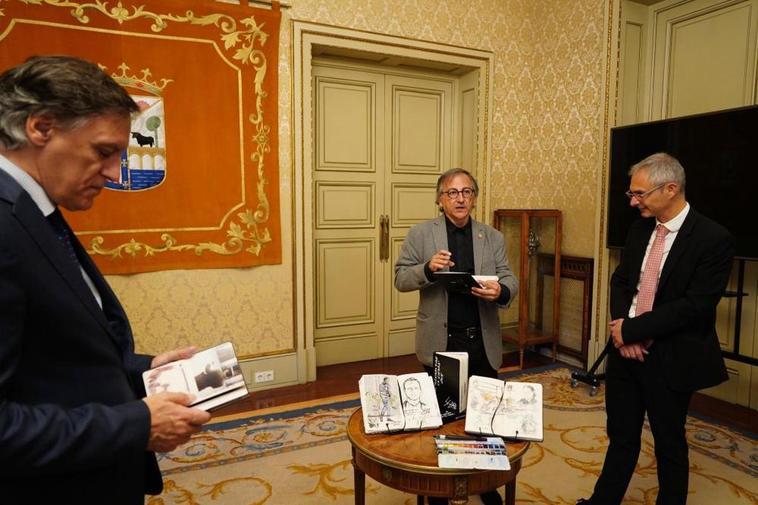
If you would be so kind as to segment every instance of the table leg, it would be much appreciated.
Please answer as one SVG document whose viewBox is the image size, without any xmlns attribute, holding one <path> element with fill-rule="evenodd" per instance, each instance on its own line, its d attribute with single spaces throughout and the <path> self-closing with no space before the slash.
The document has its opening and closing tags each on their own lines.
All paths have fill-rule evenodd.
<svg viewBox="0 0 758 505">
<path fill-rule="evenodd" d="M 420 495 L 417 495 L 417 505 L 424 505 L 424 496 Z"/>
<path fill-rule="evenodd" d="M 365 473 L 362 471 L 354 464 L 354 481 L 355 505 L 365 505 Z"/>
<path fill-rule="evenodd" d="M 454 496 L 448 501 L 452 505 L 464 505 L 468 503 L 468 492 L 467 477 L 455 477 L 454 482 Z"/>
<path fill-rule="evenodd" d="M 504 505 L 515 505 L 516 485 L 516 478 L 514 477 L 510 482 L 506 483 L 505 490 L 505 498 Z"/>
</svg>

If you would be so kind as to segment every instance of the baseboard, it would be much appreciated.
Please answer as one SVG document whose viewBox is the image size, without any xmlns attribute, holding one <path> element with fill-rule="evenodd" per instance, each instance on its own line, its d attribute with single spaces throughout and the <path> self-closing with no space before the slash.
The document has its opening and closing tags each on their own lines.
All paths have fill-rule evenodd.
<svg viewBox="0 0 758 505">
<path fill-rule="evenodd" d="M 259 391 L 291 385 L 298 384 L 297 363 L 297 355 L 294 353 L 270 356 L 239 361 L 247 386 L 250 391 Z M 272 380 L 256 380 L 260 374 L 267 375 Z"/>
</svg>

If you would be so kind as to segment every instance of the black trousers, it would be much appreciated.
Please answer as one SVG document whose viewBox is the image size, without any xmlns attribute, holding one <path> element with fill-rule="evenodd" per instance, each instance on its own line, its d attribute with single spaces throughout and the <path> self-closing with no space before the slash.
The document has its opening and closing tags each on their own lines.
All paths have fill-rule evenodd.
<svg viewBox="0 0 758 505">
<path fill-rule="evenodd" d="M 469 356 L 468 367 L 468 373 L 469 377 L 475 375 L 492 378 L 497 378 L 497 371 L 491 367 L 487 358 L 482 338 L 480 334 L 472 338 L 462 333 L 448 334 L 447 347 L 444 351 L 455 352 L 467 352 Z M 424 365 L 426 372 L 433 376 L 433 368 L 428 366 Z"/>
<path fill-rule="evenodd" d="M 685 505 L 687 497 L 689 465 L 685 426 L 691 392 L 672 391 L 666 382 L 662 363 L 653 344 L 643 362 L 624 358 L 614 349 L 609 352 L 606 373 L 606 394 L 607 430 L 610 443 L 601 474 L 596 484 L 591 500 L 591 505 L 620 505 L 635 469 L 641 446 L 641 432 L 646 412 L 654 439 L 659 487 L 656 505 Z"/>
</svg>

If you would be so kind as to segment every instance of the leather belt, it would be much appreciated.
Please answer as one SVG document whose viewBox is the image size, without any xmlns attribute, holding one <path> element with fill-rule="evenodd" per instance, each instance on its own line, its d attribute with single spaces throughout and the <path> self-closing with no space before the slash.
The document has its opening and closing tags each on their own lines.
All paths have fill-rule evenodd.
<svg viewBox="0 0 758 505">
<path fill-rule="evenodd" d="M 481 327 L 469 327 L 467 328 L 453 329 L 449 329 L 448 333 L 450 337 L 465 337 L 469 339 L 473 339 L 477 338 L 481 336 Z"/>
</svg>

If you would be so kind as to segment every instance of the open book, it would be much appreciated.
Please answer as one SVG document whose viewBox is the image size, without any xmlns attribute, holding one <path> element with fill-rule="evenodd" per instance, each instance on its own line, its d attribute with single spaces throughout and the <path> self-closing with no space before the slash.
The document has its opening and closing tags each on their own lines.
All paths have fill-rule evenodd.
<svg viewBox="0 0 758 505">
<path fill-rule="evenodd" d="M 360 399 L 363 412 L 364 429 L 366 433 L 376 433 L 437 428 L 442 425 L 439 408 L 431 377 L 425 372 L 400 375 L 369 374 L 363 375 L 359 381 Z"/>
<path fill-rule="evenodd" d="M 543 440 L 542 395 L 542 385 L 537 383 L 515 382 L 505 382 L 501 380 L 472 375 L 469 380 L 468 398 L 465 425 L 465 432 L 480 435 L 496 435 L 509 439 L 539 441 Z"/>
<path fill-rule="evenodd" d="M 143 373 L 143 381 L 148 396 L 162 392 L 179 392 L 188 393 L 196 397 L 191 406 L 207 411 L 247 395 L 248 391 L 231 342 L 226 342 L 215 347 L 198 352 L 190 358 L 171 362 Z"/>
<path fill-rule="evenodd" d="M 468 386 L 468 352 L 435 352 L 433 356 L 433 363 L 434 385 L 443 423 L 449 422 L 464 417 L 467 402 L 466 397 Z"/>
</svg>

